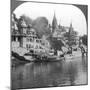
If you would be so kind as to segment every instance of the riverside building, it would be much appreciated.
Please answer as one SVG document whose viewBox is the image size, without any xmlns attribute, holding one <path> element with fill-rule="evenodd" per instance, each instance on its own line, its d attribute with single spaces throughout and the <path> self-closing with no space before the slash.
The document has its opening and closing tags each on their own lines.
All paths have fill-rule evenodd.
<svg viewBox="0 0 90 90">
<path fill-rule="evenodd" d="M 37 34 L 36 33 L 35 29 L 32 28 L 32 25 L 28 25 L 30 26 L 26 25 L 26 24 L 24 20 L 25 19 L 22 19 L 21 24 L 21 26 L 19 30 L 17 24 L 15 20 L 11 21 L 13 22 L 11 36 L 13 37 L 11 38 L 12 40 L 11 44 L 12 42 L 12 48 L 16 48 L 13 50 L 21 48 L 24 49 L 29 50 L 27 51 L 32 50 L 35 52 L 49 52 L 50 46 L 49 41 L 48 43 L 48 39 L 47 41 L 44 35 L 42 38 L 38 38 Z"/>
</svg>

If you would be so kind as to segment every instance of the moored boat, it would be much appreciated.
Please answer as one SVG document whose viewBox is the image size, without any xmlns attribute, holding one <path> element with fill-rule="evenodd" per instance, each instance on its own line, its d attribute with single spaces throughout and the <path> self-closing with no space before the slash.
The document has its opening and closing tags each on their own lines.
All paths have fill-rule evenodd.
<svg viewBox="0 0 90 90">
<path fill-rule="evenodd" d="M 51 62 L 60 61 L 66 59 L 63 57 L 59 57 L 55 55 L 52 56 L 48 55 L 39 56 L 41 55 L 37 56 L 35 61 L 38 62 Z"/>
</svg>

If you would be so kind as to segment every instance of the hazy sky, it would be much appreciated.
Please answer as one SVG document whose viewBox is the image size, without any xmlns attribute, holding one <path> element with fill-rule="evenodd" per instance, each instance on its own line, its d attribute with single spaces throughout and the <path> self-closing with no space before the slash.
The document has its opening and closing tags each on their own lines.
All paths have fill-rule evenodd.
<svg viewBox="0 0 90 90">
<path fill-rule="evenodd" d="M 80 35 L 86 34 L 87 32 L 87 27 L 85 17 L 81 10 L 78 8 L 72 5 L 57 4 L 53 4 L 39 3 L 25 2 L 27 3 L 24 3 L 17 7 L 14 12 L 16 15 L 18 19 L 22 14 L 26 14 L 24 15 L 31 17 L 29 18 L 36 19 L 38 17 L 43 16 L 47 18 L 50 24 L 51 24 L 54 14 L 54 11 L 57 19 L 58 24 L 60 23 L 62 25 L 66 26 L 70 26 L 71 21 L 73 26 L 73 27 L 79 34 Z"/>
</svg>

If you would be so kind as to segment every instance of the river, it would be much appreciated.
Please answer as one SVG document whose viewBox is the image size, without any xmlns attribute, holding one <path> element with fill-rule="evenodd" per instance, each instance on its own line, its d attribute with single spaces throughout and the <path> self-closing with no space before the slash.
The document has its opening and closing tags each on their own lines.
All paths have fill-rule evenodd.
<svg viewBox="0 0 90 90">
<path fill-rule="evenodd" d="M 87 69 L 87 65 L 86 61 L 87 61 L 86 57 L 77 57 L 79 58 L 75 58 L 71 60 L 60 61 L 54 62 L 45 62 L 39 63 L 41 62 L 36 63 L 32 62 L 33 63 L 29 63 L 22 65 L 20 65 L 16 67 L 11 68 L 11 85 L 12 89 L 16 90 L 17 89 L 25 89 L 30 88 L 49 87 L 66 86 L 82 85 L 86 85 L 88 80 L 87 79 L 87 74 L 88 76 Z"/>
</svg>

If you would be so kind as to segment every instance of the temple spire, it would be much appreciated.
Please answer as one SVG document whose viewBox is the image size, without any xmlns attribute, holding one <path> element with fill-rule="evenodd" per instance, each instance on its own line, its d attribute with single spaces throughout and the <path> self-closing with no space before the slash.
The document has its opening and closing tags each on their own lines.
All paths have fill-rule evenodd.
<svg viewBox="0 0 90 90">
<path fill-rule="evenodd" d="M 72 29 L 72 23 L 71 21 L 70 26 Z"/>
<path fill-rule="evenodd" d="M 58 26 L 60 30 L 61 27 L 61 22 L 59 20 L 59 25 Z"/>
<path fill-rule="evenodd" d="M 71 33 L 73 30 L 72 22 L 71 21 L 69 29 L 69 33 Z"/>
<path fill-rule="evenodd" d="M 54 14 L 52 24 L 52 30 L 54 33 L 54 31 L 58 26 L 56 16 L 54 11 Z"/>
</svg>

